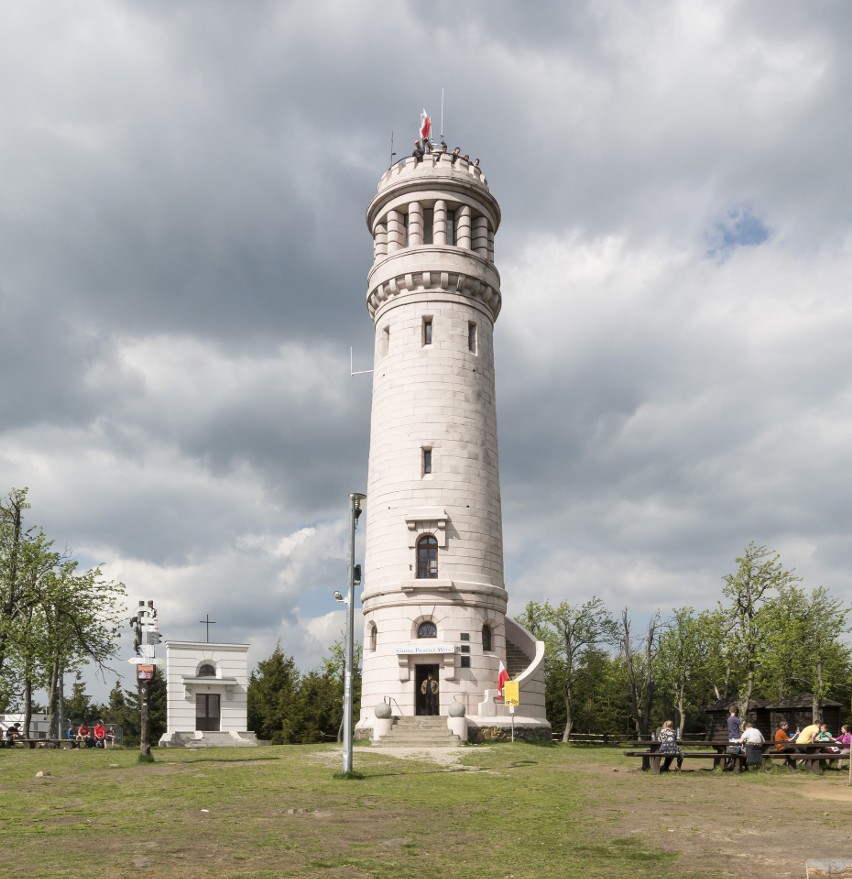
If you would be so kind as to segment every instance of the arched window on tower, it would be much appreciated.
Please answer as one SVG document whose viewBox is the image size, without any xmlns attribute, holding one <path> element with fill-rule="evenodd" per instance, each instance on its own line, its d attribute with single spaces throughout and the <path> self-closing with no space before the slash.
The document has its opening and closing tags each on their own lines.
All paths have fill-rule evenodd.
<svg viewBox="0 0 852 879">
<path fill-rule="evenodd" d="M 492 652 L 492 628 L 486 624 L 482 628 L 482 644 L 483 652 Z"/>
<path fill-rule="evenodd" d="M 375 651 L 377 646 L 377 636 L 378 630 L 376 624 L 372 621 L 369 626 L 368 636 L 368 649 L 371 651 Z"/>
<path fill-rule="evenodd" d="M 216 677 L 216 670 L 214 665 L 210 663 L 202 663 L 199 667 L 197 671 L 197 677 Z"/>
<path fill-rule="evenodd" d="M 425 534 L 418 540 L 416 549 L 417 555 L 417 579 L 432 579 L 438 577 L 438 541 L 432 534 Z"/>
<path fill-rule="evenodd" d="M 431 621 L 424 621 L 418 626 L 417 635 L 418 638 L 437 638 L 437 627 L 435 623 Z"/>
</svg>

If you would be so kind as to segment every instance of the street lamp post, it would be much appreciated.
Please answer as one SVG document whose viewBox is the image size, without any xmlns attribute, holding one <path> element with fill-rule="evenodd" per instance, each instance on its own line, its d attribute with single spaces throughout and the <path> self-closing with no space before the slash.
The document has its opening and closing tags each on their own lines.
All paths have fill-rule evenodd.
<svg viewBox="0 0 852 879">
<path fill-rule="evenodd" d="M 361 505 L 367 496 L 359 493 L 350 493 L 350 534 L 348 568 L 347 623 L 344 681 L 343 756 L 343 774 L 348 776 L 352 773 L 353 757 L 353 699 L 354 627 L 355 589 L 356 579 L 355 550 L 355 533 L 358 519 L 362 511 Z"/>
</svg>

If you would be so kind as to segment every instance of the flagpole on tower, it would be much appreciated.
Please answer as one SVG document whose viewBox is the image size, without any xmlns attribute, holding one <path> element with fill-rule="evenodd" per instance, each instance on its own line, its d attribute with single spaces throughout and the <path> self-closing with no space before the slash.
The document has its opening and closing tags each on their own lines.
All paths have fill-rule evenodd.
<svg viewBox="0 0 852 879">
<path fill-rule="evenodd" d="M 440 134 L 441 142 L 445 141 L 444 140 L 444 89 L 442 86 L 441 93 L 441 111 Z"/>
</svg>

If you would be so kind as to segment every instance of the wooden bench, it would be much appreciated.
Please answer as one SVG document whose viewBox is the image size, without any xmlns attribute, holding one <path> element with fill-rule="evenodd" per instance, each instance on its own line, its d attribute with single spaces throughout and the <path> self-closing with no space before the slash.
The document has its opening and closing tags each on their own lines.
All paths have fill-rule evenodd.
<svg viewBox="0 0 852 879">
<path fill-rule="evenodd" d="M 40 748 L 53 748 L 74 747 L 75 743 L 64 738 L 27 738 L 19 737 L 13 742 L 7 742 L 7 746 L 15 746 L 20 745 L 23 747 L 31 749 Z"/>
<path fill-rule="evenodd" d="M 812 753 L 798 753 L 794 751 L 789 752 L 769 751 L 763 754 L 764 759 L 779 759 L 786 760 L 791 758 L 799 764 L 804 763 L 807 769 L 813 773 L 819 775 L 822 771 L 823 764 L 828 761 L 845 759 L 849 759 L 848 755 L 844 755 L 820 752 Z"/>
<path fill-rule="evenodd" d="M 712 759 L 714 763 L 713 768 L 730 763 L 734 773 L 740 773 L 745 765 L 745 754 L 732 755 L 717 751 L 701 751 L 683 750 L 683 759 Z M 668 757 L 672 757 L 672 761 L 676 761 L 676 755 L 661 754 L 658 750 L 631 750 L 623 752 L 624 756 L 635 757 L 642 757 L 642 771 L 650 770 L 657 775 L 661 772 L 661 763 Z"/>
</svg>

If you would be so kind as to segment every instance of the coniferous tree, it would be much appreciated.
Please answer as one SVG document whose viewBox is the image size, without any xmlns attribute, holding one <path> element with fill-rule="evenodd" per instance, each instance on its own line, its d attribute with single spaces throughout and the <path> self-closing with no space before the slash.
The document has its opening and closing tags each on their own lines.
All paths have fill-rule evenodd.
<svg viewBox="0 0 852 879">
<path fill-rule="evenodd" d="M 291 734 L 295 726 L 294 722 L 300 677 L 293 658 L 285 656 L 279 642 L 270 657 L 258 663 L 249 680 L 247 702 L 248 725 L 260 739 L 268 740 L 275 744 L 282 744 L 291 741 Z"/>
<path fill-rule="evenodd" d="M 149 736 L 151 744 L 155 746 L 167 728 L 167 687 L 164 673 L 155 665 L 153 677 L 150 682 L 149 701 Z M 125 704 L 125 720 L 121 721 L 123 730 L 123 742 L 127 745 L 139 745 L 141 731 L 141 715 L 139 691 L 138 687 L 125 689 L 123 696 Z M 109 703 L 119 705 L 118 700 L 111 694 Z"/>
<path fill-rule="evenodd" d="M 65 699 L 65 714 L 67 719 L 76 725 L 83 721 L 89 723 L 95 719 L 94 712 L 90 697 L 86 692 L 86 686 L 79 671 L 77 671 L 70 695 Z"/>
</svg>

